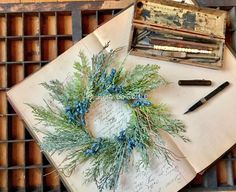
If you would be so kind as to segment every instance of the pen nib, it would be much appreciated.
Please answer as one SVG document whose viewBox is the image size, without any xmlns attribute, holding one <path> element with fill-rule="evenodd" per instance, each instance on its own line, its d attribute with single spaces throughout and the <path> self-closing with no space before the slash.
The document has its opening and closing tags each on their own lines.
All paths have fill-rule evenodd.
<svg viewBox="0 0 236 192">
<path fill-rule="evenodd" d="M 190 112 L 189 110 L 184 113 L 185 114 L 186 114 Z"/>
</svg>

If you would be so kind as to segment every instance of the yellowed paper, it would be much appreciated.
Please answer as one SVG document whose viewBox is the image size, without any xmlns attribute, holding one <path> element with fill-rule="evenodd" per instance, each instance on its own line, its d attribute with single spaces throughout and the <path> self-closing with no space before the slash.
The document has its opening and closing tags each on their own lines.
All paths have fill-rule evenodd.
<svg viewBox="0 0 236 192">
<path fill-rule="evenodd" d="M 114 101 L 106 97 L 104 98 L 98 99 L 92 103 L 89 109 L 89 113 L 86 114 L 85 118 L 87 127 L 94 137 L 110 138 L 116 136 L 114 135 L 119 135 L 119 133 L 127 128 L 130 120 L 130 116 L 132 111 L 127 107 L 123 101 Z"/>
<path fill-rule="evenodd" d="M 208 166 L 236 143 L 235 115 L 236 111 L 235 93 L 236 91 L 236 60 L 227 47 L 225 47 L 224 64 L 224 68 L 220 70 L 215 70 L 196 67 L 144 58 L 145 57 L 130 56 L 127 58 L 126 67 L 129 68 L 133 67 L 137 64 L 158 64 L 161 68 L 161 73 L 165 79 L 170 82 L 167 86 L 155 91 L 150 95 L 154 102 L 162 102 L 167 104 L 176 118 L 183 120 L 187 128 L 187 136 L 191 139 L 191 143 L 184 143 L 176 139 L 175 140 L 178 146 L 194 168 L 196 172 L 199 172 Z M 225 90 L 199 109 L 191 114 L 183 115 L 184 112 L 197 101 L 205 96 L 225 81 L 229 81 L 231 85 Z M 207 87 L 180 87 L 177 82 L 181 79 L 209 79 L 213 81 L 213 86 Z M 98 29 L 95 34 L 99 40 L 103 44 L 113 37 L 112 30 L 107 26 L 106 30 Z M 119 45 L 128 47 L 127 35 L 123 35 L 124 34 L 129 34 L 130 30 L 127 27 L 122 29 L 122 36 L 119 40 Z"/>
</svg>

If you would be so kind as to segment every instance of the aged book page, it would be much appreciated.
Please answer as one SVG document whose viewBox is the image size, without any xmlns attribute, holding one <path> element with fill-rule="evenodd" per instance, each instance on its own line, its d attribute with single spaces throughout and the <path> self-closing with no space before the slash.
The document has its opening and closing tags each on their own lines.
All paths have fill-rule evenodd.
<svg viewBox="0 0 236 192">
<path fill-rule="evenodd" d="M 160 91 L 159 99 L 164 102 L 169 103 L 173 107 L 175 114 L 185 122 L 188 131 L 187 133 L 191 139 L 191 143 L 186 144 L 178 140 L 174 140 L 182 152 L 187 156 L 189 161 L 195 169 L 196 172 L 199 172 L 213 162 L 236 143 L 235 115 L 236 111 L 235 93 L 236 89 L 236 60 L 229 50 L 226 47 L 224 59 L 224 67 L 221 71 L 197 69 L 199 70 L 185 69 L 186 73 L 181 75 L 171 72 L 169 72 L 170 81 L 174 81 L 173 75 L 178 79 L 191 79 L 202 78 L 212 80 L 213 84 L 211 87 L 201 88 L 191 88 L 177 87 L 177 82 L 169 85 L 167 89 Z M 230 86 L 214 97 L 203 106 L 197 110 L 184 116 L 183 114 L 187 109 L 197 101 L 205 96 L 225 81 L 230 81 Z M 185 96 L 191 92 L 191 98 Z M 175 89 L 175 94 L 171 91 Z M 172 70 L 176 70 L 174 66 Z"/>
<path fill-rule="evenodd" d="M 180 119 L 185 123 L 187 130 L 186 136 L 192 141 L 188 143 L 184 143 L 175 137 L 174 140 L 177 145 L 187 159 L 194 168 L 196 172 L 200 172 L 212 163 L 231 147 L 236 143 L 235 115 L 236 111 L 235 93 L 236 89 L 236 78 L 235 74 L 236 68 L 236 60 L 226 48 L 225 55 L 225 67 L 221 70 L 215 70 L 186 66 L 181 67 L 176 64 L 170 65 L 164 62 L 157 62 L 161 67 L 161 72 L 164 78 L 171 82 L 166 86 L 158 89 L 152 92 L 150 96 L 153 102 L 159 103 L 157 102 L 166 103 L 170 108 L 171 112 L 176 118 Z M 230 81 L 230 86 L 206 103 L 206 104 L 195 111 L 185 115 L 183 113 L 197 101 L 205 96 L 225 81 Z M 209 87 L 180 87 L 177 82 L 181 79 L 212 79 L 213 85 Z M 138 62 L 143 63 L 156 63 L 151 60 L 140 58 L 129 57 L 127 61 L 130 67 L 132 62 L 134 65 Z"/>
<path fill-rule="evenodd" d="M 38 142 L 42 141 L 43 134 L 35 131 L 35 128 L 45 131 L 53 131 L 53 127 L 48 127 L 38 124 L 33 115 L 30 108 L 25 103 L 31 103 L 44 106 L 45 104 L 43 99 L 48 99 L 48 92 L 39 83 L 56 79 L 62 81 L 66 81 L 72 74 L 74 61 L 78 60 L 78 51 L 83 50 L 90 59 L 94 53 L 95 54 L 101 50 L 102 46 L 95 33 L 94 34 L 89 35 L 59 57 L 33 75 L 29 77 L 21 83 L 17 85 L 8 92 L 8 97 L 14 108 L 17 112 L 24 120 L 33 136 Z M 181 188 L 189 182 L 196 174 L 193 169 L 184 156 L 178 149 L 170 137 L 163 133 L 163 137 L 165 141 L 166 146 L 176 157 L 170 165 L 162 159 L 153 158 L 151 161 L 152 162 L 150 167 L 139 172 L 135 169 L 136 154 L 131 164 L 129 172 L 121 175 L 120 183 L 118 191 L 175 191 Z M 109 129 L 104 130 L 103 128 L 109 128 L 108 123 L 113 122 L 113 127 L 118 127 L 120 124 L 120 120 L 124 120 L 129 113 L 128 111 L 124 112 L 122 108 L 118 106 L 114 106 L 112 107 L 118 110 L 111 109 L 106 105 L 100 104 L 100 110 L 109 113 L 115 113 L 114 116 L 105 114 L 98 116 L 92 121 L 96 124 L 97 130 L 94 132 L 101 135 L 111 134 Z M 133 9 L 132 7 L 99 29 L 99 31 L 107 31 L 108 27 L 116 25 L 119 29 L 119 37 L 110 38 L 112 47 L 119 47 L 125 45 L 128 41 L 128 35 L 124 29 L 129 28 Z M 84 184 L 84 171 L 88 167 L 88 163 L 84 165 L 79 165 L 75 172 L 69 177 L 67 177 L 61 173 L 61 176 L 71 191 L 97 191 L 95 184 Z M 58 168 L 66 155 L 65 153 L 59 155 L 55 154 L 51 155 L 47 154 L 52 163 Z M 125 37 L 126 42 L 119 39 Z M 128 23 L 124 25 L 124 20 L 129 21 Z M 119 111 L 119 115 L 116 114 L 117 110 Z M 104 124 L 100 124 L 102 119 Z M 99 125 L 104 127 L 99 129 Z"/>
<path fill-rule="evenodd" d="M 226 47 L 225 64 L 225 68 L 219 71 L 167 62 L 132 56 L 128 56 L 125 65 L 128 70 L 138 64 L 158 64 L 161 68 L 160 73 L 166 80 L 170 82 L 166 87 L 160 88 L 152 92 L 149 96 L 153 103 L 161 102 L 166 103 L 174 117 L 183 120 L 187 129 L 186 135 L 192 141 L 189 143 L 184 143 L 175 138 L 173 139 L 165 134 L 163 134 L 167 148 L 171 150 L 178 158 L 170 165 L 161 159 L 153 159 L 152 163 L 149 170 L 138 172 L 131 169 L 129 175 L 125 174 L 121 176 L 119 191 L 177 191 L 189 182 L 195 175 L 199 171 L 203 169 L 211 163 L 232 146 L 235 142 L 235 134 L 233 114 L 236 114 L 236 103 L 234 98 L 234 94 L 236 90 L 236 78 L 235 60 Z M 45 105 L 43 99 L 48 99 L 48 92 L 39 84 L 54 79 L 58 79 L 64 81 L 72 75 L 74 61 L 78 60 L 78 54 L 79 50 L 83 50 L 89 58 L 100 50 L 105 43 L 111 42 L 110 48 L 127 47 L 129 41 L 129 37 L 133 12 L 133 7 L 131 7 L 76 44 L 70 49 L 46 66 L 13 88 L 7 93 L 10 101 L 17 112 L 23 119 L 34 136 L 38 141 L 42 140 L 43 135 L 34 131 L 34 126 L 45 131 L 53 130 L 53 128 L 40 126 L 34 118 L 30 108 L 24 103 L 32 103 L 40 105 Z M 89 164 L 78 166 L 77 170 L 69 177 L 60 174 L 71 191 L 96 191 L 96 187 L 93 183 L 84 185 L 83 173 Z M 200 109 L 188 115 L 182 115 L 191 105 L 227 79 L 232 84 L 226 90 Z M 214 83 L 212 87 L 190 88 L 179 87 L 176 82 L 180 79 L 193 79 L 200 78 L 211 79 Z M 58 168 L 66 154 L 56 155 L 51 156 L 47 154 L 53 164 Z M 111 117 L 100 117 L 109 123 Z"/>
<path fill-rule="evenodd" d="M 118 188 L 114 191 L 119 192 L 141 192 L 145 191 L 152 192 L 174 192 L 179 190 L 191 181 L 196 175 L 195 171 L 193 169 L 186 159 L 178 149 L 172 140 L 168 136 L 164 134 L 162 139 L 165 139 L 165 146 L 175 155 L 175 159 L 168 164 L 165 159 L 161 158 L 152 158 L 151 160 L 150 167 L 137 171 L 136 164 L 135 164 L 137 160 L 135 154 L 134 155 L 128 171 L 121 174 L 120 177 L 120 182 Z M 75 171 L 70 177 L 65 177 L 62 173 L 61 176 L 67 185 L 70 190 L 76 192 L 93 192 L 98 191 L 94 183 L 84 183 L 84 172 L 89 168 L 89 164 L 87 163 L 82 165 L 79 165 Z M 54 154 L 53 156 L 49 156 L 53 163 L 57 167 L 59 163 L 63 160 L 61 155 Z"/>
<path fill-rule="evenodd" d="M 141 192 L 146 191 L 150 192 L 175 191 L 180 189 L 193 179 L 195 177 L 196 173 L 189 163 L 180 151 L 168 134 L 162 132 L 161 134 L 163 139 L 163 143 L 158 143 L 167 148 L 171 153 L 172 162 L 167 163 L 166 159 L 162 156 L 159 158 L 151 156 L 150 163 L 150 167 L 146 168 L 141 168 L 137 172 L 137 165 L 139 158 L 138 154 L 134 151 L 128 171 L 124 172 L 120 175 L 120 180 L 118 188 L 115 190 L 118 192 Z M 126 108 L 124 103 L 120 101 L 112 101 L 108 99 L 101 99 L 94 102 L 91 110 L 89 111 L 87 121 L 88 129 L 97 137 L 110 137 L 122 130 L 129 120 L 130 111 Z M 89 166 L 87 163 L 85 166 L 78 166 L 78 168 L 70 178 L 65 178 L 68 183 L 71 187 L 72 191 L 76 191 L 79 185 L 81 191 L 96 191 L 96 186 L 92 183 L 84 185 L 84 173 Z M 56 159 L 61 158 L 58 156 L 54 156 L 51 158 Z"/>
<path fill-rule="evenodd" d="M 129 56 L 127 58 L 126 67 L 128 69 L 137 64 L 158 64 L 161 68 L 161 73 L 166 80 L 170 82 L 167 86 L 158 89 L 150 95 L 154 102 L 162 102 L 170 106 L 171 112 L 175 117 L 184 121 L 187 129 L 187 135 L 191 141 L 190 143 L 184 143 L 180 140 L 174 138 L 177 145 L 194 168 L 196 172 L 200 172 L 212 163 L 231 147 L 236 143 L 235 115 L 236 111 L 236 104 L 234 95 L 236 91 L 236 60 L 227 47 L 225 47 L 224 64 L 223 69 L 215 70 L 191 66 L 144 58 L 145 57 Z M 230 81 L 230 86 L 209 101 L 203 106 L 197 110 L 186 115 L 182 114 L 196 102 L 205 96 L 225 81 Z M 131 20 L 123 19 L 124 28 L 121 27 L 115 31 L 121 36 L 117 36 L 115 44 L 126 47 L 128 46 L 130 30 Z M 178 79 L 210 79 L 213 83 L 213 85 L 208 87 L 182 87 L 178 86 Z M 113 33 L 114 27 L 110 27 L 108 24 L 94 32 L 99 40 L 103 44 L 113 38 Z"/>
<path fill-rule="evenodd" d="M 130 163 L 130 167 L 128 171 L 121 174 L 120 178 L 120 183 L 117 191 L 123 192 L 124 191 L 140 192 L 145 191 L 151 192 L 162 191 L 174 191 L 181 188 L 189 182 L 196 174 L 194 170 L 180 151 L 168 134 L 161 132 L 163 142 L 157 142 L 158 144 L 163 146 L 170 151 L 170 155 L 173 161 L 167 163 L 166 159 L 162 156 L 159 158 L 152 156 L 150 162 L 150 167 L 146 168 L 141 168 L 138 172 L 136 166 L 138 162 L 139 158 L 138 154 L 134 152 L 132 160 Z M 124 127 L 127 127 L 130 119 L 131 110 L 127 106 L 124 102 L 120 101 L 113 101 L 108 98 L 102 98 L 96 100 L 91 106 L 87 115 L 86 120 L 88 128 L 93 134 L 96 137 L 111 137 L 115 135 L 118 135 L 120 131 L 124 130 Z M 82 170 L 75 173 L 83 177 Z M 91 191 L 87 184 L 84 190 Z M 82 179 L 81 177 L 81 186 L 83 186 Z M 94 185 L 90 185 L 92 190 L 93 186 Z M 76 176 L 72 178 L 78 178 Z"/>
</svg>

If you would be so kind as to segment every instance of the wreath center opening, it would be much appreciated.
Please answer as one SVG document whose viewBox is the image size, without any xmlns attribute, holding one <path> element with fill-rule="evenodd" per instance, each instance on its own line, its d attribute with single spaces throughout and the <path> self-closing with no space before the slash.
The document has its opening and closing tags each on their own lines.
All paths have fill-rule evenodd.
<svg viewBox="0 0 236 192">
<path fill-rule="evenodd" d="M 121 131 L 126 129 L 130 120 L 131 113 L 131 109 L 128 106 L 124 101 L 117 100 L 113 100 L 109 98 L 99 98 L 93 102 L 90 106 L 89 108 L 89 112 L 85 115 L 87 127 L 92 135 L 97 138 L 100 137 L 105 138 L 109 137 L 110 138 L 115 136 L 113 135 L 118 135 Z"/>
</svg>

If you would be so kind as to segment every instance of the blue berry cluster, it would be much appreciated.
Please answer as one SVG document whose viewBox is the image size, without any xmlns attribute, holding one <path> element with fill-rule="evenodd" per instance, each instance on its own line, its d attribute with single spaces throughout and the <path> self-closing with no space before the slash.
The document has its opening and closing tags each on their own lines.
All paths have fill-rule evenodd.
<svg viewBox="0 0 236 192">
<path fill-rule="evenodd" d="M 109 76 L 108 79 L 110 83 L 110 88 L 108 89 L 109 93 L 112 93 L 110 94 L 115 93 L 120 93 L 122 90 L 123 89 L 119 86 L 114 84 L 113 82 L 114 76 L 115 78 L 116 70 L 113 68 L 112 68 Z"/>
<path fill-rule="evenodd" d="M 68 118 L 69 123 L 79 123 L 84 126 L 85 124 L 84 116 L 87 111 L 88 113 L 88 109 L 89 103 L 88 105 L 88 100 L 85 100 L 81 101 L 76 101 L 73 106 L 66 106 L 65 108 L 65 112 Z"/>
<path fill-rule="evenodd" d="M 125 134 L 125 132 L 123 129 L 121 132 L 120 130 L 119 136 L 115 136 L 115 140 L 119 142 L 125 141 L 127 138 Z"/>
<path fill-rule="evenodd" d="M 112 68 L 109 76 L 111 80 L 112 81 L 116 73 L 116 69 Z"/>
<path fill-rule="evenodd" d="M 134 141 L 134 140 L 129 138 L 128 141 L 127 150 L 128 148 L 128 153 L 131 153 L 134 147 L 136 147 L 136 145 Z"/>
<path fill-rule="evenodd" d="M 151 102 L 146 99 L 146 95 L 144 95 L 138 94 L 134 99 L 134 100 L 131 105 L 133 108 L 138 107 L 150 106 L 151 104 Z"/>
<path fill-rule="evenodd" d="M 134 98 L 135 99 L 146 99 L 147 97 L 147 95 L 143 94 L 138 93 L 140 94 L 136 94 Z"/>
<path fill-rule="evenodd" d="M 108 90 L 110 94 L 111 93 L 112 94 L 121 93 L 122 89 L 121 87 L 113 84 Z"/>
<path fill-rule="evenodd" d="M 106 91 L 103 91 L 103 95 L 110 94 L 108 93 L 113 94 L 120 93 L 122 90 L 121 86 L 119 86 L 115 84 L 114 84 L 113 80 L 115 76 L 116 72 L 116 69 L 112 68 L 110 74 L 107 76 L 106 72 L 104 71 L 101 76 L 99 80 L 99 83 L 103 84 L 102 85 L 102 90 L 104 90 Z"/>
<path fill-rule="evenodd" d="M 135 141 L 131 138 L 130 138 L 125 135 L 125 131 L 123 129 L 119 134 L 119 136 L 115 136 L 115 140 L 119 142 L 127 142 L 127 147 L 128 153 L 131 153 L 134 147 L 136 147 L 136 145 Z"/>
<path fill-rule="evenodd" d="M 87 149 L 84 153 L 85 156 L 95 155 L 97 153 L 100 148 L 101 143 L 101 139 L 99 137 L 98 141 L 93 143 L 91 147 L 92 148 Z"/>
</svg>

